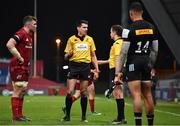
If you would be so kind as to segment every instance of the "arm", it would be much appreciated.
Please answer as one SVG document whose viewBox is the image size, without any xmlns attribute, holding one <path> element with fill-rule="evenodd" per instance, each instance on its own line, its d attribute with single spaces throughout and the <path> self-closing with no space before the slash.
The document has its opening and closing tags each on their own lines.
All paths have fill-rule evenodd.
<svg viewBox="0 0 180 126">
<path fill-rule="evenodd" d="M 126 42 L 124 41 L 122 45 L 121 50 L 119 55 L 117 55 L 115 61 L 116 59 L 115 64 L 115 75 L 114 82 L 117 83 L 123 83 L 121 79 L 122 79 L 122 75 L 123 75 L 121 71 L 122 71 L 123 66 L 126 60 L 128 51 L 129 50 L 130 42 Z"/>
<path fill-rule="evenodd" d="M 15 46 L 16 44 L 16 42 L 14 38 L 10 38 L 10 39 L 7 43 L 6 45 L 8 49 L 14 57 L 15 57 L 19 60 L 21 64 L 25 61 L 24 60 L 20 53 L 18 51 Z"/>
<path fill-rule="evenodd" d="M 155 64 L 157 58 L 158 52 L 158 40 L 153 40 L 152 43 L 152 48 L 150 54 L 150 63 L 149 64 L 150 68 L 153 68 Z"/>
<path fill-rule="evenodd" d="M 73 51 L 71 50 L 70 52 L 65 54 L 64 58 L 65 60 L 69 60 L 69 57 L 70 59 L 73 55 Z"/>
<path fill-rule="evenodd" d="M 91 51 L 92 62 L 97 73 L 98 71 L 99 73 L 99 70 L 97 58 L 94 50 L 92 53 Z"/>
<path fill-rule="evenodd" d="M 116 57 L 116 67 L 115 74 L 117 74 L 121 73 L 123 66 L 126 60 L 127 54 L 130 46 L 130 42 L 126 41 L 124 41 L 122 45 L 121 51 L 119 56 Z"/>
<path fill-rule="evenodd" d="M 92 63 L 95 69 L 94 72 L 94 80 L 97 80 L 99 77 L 99 71 L 100 73 L 97 60 L 97 58 L 94 50 L 92 53 L 91 51 Z"/>
<path fill-rule="evenodd" d="M 72 46 L 71 41 L 72 40 L 68 39 L 65 50 L 64 51 L 65 53 L 64 58 L 65 60 L 69 60 L 69 57 L 70 59 L 73 55 L 73 50 Z"/>
<path fill-rule="evenodd" d="M 109 62 L 109 60 L 97 60 L 98 65 L 108 64 Z"/>
</svg>

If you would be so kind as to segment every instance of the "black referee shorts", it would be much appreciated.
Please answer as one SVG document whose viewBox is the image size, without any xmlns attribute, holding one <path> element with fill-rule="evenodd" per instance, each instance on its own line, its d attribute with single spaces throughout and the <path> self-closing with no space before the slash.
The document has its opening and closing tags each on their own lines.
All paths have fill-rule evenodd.
<svg viewBox="0 0 180 126">
<path fill-rule="evenodd" d="M 115 68 L 111 68 L 109 71 L 109 88 L 111 88 L 114 84 L 115 72 Z"/>
<path fill-rule="evenodd" d="M 90 78 L 90 64 L 88 63 L 83 63 L 73 62 L 69 62 L 69 69 L 68 76 L 67 74 L 68 79 L 74 79 L 85 80 L 89 80 Z"/>
<path fill-rule="evenodd" d="M 150 75 L 151 70 L 149 66 L 148 67 L 149 61 L 149 56 L 130 56 L 132 57 L 128 57 L 126 65 L 126 71 L 127 81 L 135 81 L 133 80 L 147 81 L 151 80 L 151 73 Z"/>
</svg>

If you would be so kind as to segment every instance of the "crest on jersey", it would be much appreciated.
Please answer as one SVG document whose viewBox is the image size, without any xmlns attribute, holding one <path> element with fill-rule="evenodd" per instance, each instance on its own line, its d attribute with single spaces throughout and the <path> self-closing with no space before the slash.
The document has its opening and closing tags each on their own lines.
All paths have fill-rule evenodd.
<svg viewBox="0 0 180 126">
<path fill-rule="evenodd" d="M 27 37 L 26 39 L 27 43 L 29 40 Z"/>
</svg>

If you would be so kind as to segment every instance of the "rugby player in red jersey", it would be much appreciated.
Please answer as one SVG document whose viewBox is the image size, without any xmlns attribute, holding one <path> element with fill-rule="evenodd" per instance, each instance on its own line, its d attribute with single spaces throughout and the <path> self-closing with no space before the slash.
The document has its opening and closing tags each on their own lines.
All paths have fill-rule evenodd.
<svg viewBox="0 0 180 126">
<path fill-rule="evenodd" d="M 10 67 L 9 67 L 13 88 L 13 93 L 11 99 L 12 113 L 13 117 L 13 121 L 30 121 L 32 120 L 24 116 L 22 110 L 23 106 L 23 102 L 25 93 L 28 83 L 30 62 L 32 47 L 33 32 L 37 31 L 36 30 L 37 24 L 37 20 L 35 17 L 31 16 L 25 16 L 23 20 L 23 24 L 24 26 L 13 35 L 9 40 L 6 45 L 10 52 L 13 56 L 12 60 L 11 58 Z"/>
</svg>

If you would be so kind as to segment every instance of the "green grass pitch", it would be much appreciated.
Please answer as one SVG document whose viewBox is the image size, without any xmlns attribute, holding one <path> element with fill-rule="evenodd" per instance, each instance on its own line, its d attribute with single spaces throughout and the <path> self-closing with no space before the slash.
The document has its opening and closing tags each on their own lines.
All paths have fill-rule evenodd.
<svg viewBox="0 0 180 126">
<path fill-rule="evenodd" d="M 88 103 L 87 117 L 88 123 L 85 123 L 80 121 L 81 117 L 81 111 L 79 99 L 73 104 L 71 114 L 71 121 L 69 122 L 61 122 L 60 120 L 64 115 L 61 109 L 64 103 L 64 96 L 25 96 L 24 111 L 25 115 L 32 118 L 32 121 L 23 123 L 21 122 L 12 123 L 11 116 L 11 114 L 10 97 L 6 97 L 0 96 L 0 125 L 111 125 L 111 121 L 116 118 L 116 104 L 114 99 L 108 99 L 106 98 L 102 95 L 97 95 L 96 98 L 95 104 L 95 108 L 97 112 L 101 112 L 103 114 L 100 116 L 94 116 L 90 115 L 89 109 L 89 105 Z M 155 109 L 155 120 L 154 124 L 157 125 L 180 125 L 180 103 L 158 101 L 156 106 Z M 134 120 L 133 113 L 132 102 L 131 98 L 125 98 L 126 103 L 125 112 L 126 118 L 128 122 L 129 123 L 125 125 L 134 125 Z M 145 117 L 145 114 L 143 114 L 143 124 L 147 126 L 147 121 Z"/>
</svg>

